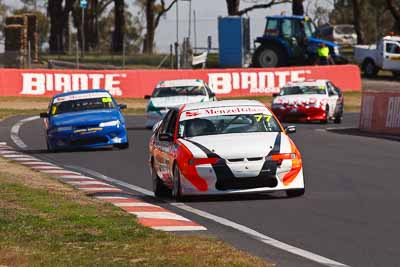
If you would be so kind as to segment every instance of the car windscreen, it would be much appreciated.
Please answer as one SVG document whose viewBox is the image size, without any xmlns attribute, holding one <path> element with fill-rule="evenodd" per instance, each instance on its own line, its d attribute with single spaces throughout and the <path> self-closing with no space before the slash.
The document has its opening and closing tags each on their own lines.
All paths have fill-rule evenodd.
<svg viewBox="0 0 400 267">
<path fill-rule="evenodd" d="M 201 85 L 198 85 L 194 86 L 186 86 L 166 87 L 156 87 L 154 91 L 152 97 L 160 97 L 181 96 L 205 96 L 206 94 L 205 88 Z"/>
<path fill-rule="evenodd" d="M 323 86 L 287 86 L 289 87 L 284 87 L 281 89 L 280 94 L 281 96 L 292 95 L 303 95 L 314 94 L 319 94 L 323 95 L 326 94 L 326 88 Z"/>
<path fill-rule="evenodd" d="M 53 103 L 51 109 L 51 115 L 56 115 L 71 112 L 77 112 L 89 110 L 104 109 L 112 109 L 116 107 L 111 97 L 100 97 L 98 98 L 82 99 L 65 101 Z"/>
<path fill-rule="evenodd" d="M 270 132 L 281 132 L 281 128 L 275 118 L 270 114 L 258 113 L 260 114 L 245 114 L 223 115 L 212 116 L 190 119 L 179 122 L 179 131 L 178 136 L 182 138 L 209 135 L 214 135 L 238 133 Z"/>
</svg>

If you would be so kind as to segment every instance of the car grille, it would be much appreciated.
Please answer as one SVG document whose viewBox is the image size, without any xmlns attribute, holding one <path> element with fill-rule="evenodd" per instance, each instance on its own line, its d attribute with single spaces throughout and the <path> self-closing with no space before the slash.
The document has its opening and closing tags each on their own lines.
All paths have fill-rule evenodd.
<svg viewBox="0 0 400 267">
<path fill-rule="evenodd" d="M 264 187 L 268 187 L 272 188 L 277 186 L 278 182 L 276 178 L 271 176 L 270 177 L 260 178 L 261 177 L 245 178 L 227 179 L 220 181 L 219 180 L 216 184 L 216 188 L 219 190 L 233 190 L 248 189 Z"/>
<path fill-rule="evenodd" d="M 255 161 L 259 161 L 263 160 L 263 157 L 252 157 L 250 158 L 233 158 L 227 159 L 227 161 L 232 163 L 237 162 L 241 162 L 248 161 L 252 162 Z"/>
</svg>

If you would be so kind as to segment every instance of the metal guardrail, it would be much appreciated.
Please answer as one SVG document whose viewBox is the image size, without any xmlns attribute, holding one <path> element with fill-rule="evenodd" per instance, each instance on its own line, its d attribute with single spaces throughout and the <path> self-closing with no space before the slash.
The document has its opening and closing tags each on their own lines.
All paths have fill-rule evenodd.
<svg viewBox="0 0 400 267">
<path fill-rule="evenodd" d="M 49 60 L 48 63 L 48 68 L 51 69 L 86 69 L 95 70 L 116 69 L 121 69 L 121 67 L 117 67 L 113 65 L 93 64 L 88 64 L 78 63 L 80 64 L 65 61 L 55 60 Z"/>
</svg>

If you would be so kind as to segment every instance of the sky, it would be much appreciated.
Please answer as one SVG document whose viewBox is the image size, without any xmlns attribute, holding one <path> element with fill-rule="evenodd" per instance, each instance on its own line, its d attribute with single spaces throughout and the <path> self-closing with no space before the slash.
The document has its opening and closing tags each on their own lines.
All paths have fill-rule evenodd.
<svg viewBox="0 0 400 267">
<path fill-rule="evenodd" d="M 212 36 L 212 48 L 218 48 L 218 17 L 227 15 L 226 0 L 192 0 L 192 12 L 195 11 L 197 20 L 196 26 L 197 30 L 197 47 L 207 47 L 207 36 Z M 161 52 L 168 52 L 170 44 L 173 44 L 176 40 L 176 7 L 173 7 L 161 20 L 156 33 L 156 51 Z M 262 34 L 265 26 L 265 16 L 270 15 L 278 15 L 284 12 L 289 16 L 291 13 L 291 4 L 281 4 L 268 9 L 255 10 L 248 13 L 250 20 L 250 28 L 251 40 Z M 189 8 L 189 1 L 179 0 L 179 38 L 181 43 L 183 38 L 188 36 Z M 305 0 L 305 7 L 310 6 L 310 12 L 312 12 L 312 8 L 316 2 L 326 7 L 332 8 L 331 0 Z M 242 0 L 240 8 L 244 8 L 253 4 L 256 0 Z M 5 3 L 14 7 L 19 5 L 19 0 L 4 0 Z M 129 7 L 134 15 L 139 11 L 131 3 Z M 193 31 L 193 23 L 192 21 L 191 34 L 192 46 L 194 46 L 193 42 L 194 38 Z M 126 2 L 134 3 L 134 0 L 126 0 Z M 0 52 L 4 49 L 0 46 Z M 170 0 L 165 0 L 168 4 Z M 39 2 L 45 0 L 36 0 Z"/>
</svg>

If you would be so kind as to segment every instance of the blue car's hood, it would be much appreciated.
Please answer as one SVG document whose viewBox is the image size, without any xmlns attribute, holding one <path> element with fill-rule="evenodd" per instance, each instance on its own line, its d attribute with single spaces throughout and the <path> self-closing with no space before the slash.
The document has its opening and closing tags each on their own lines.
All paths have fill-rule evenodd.
<svg viewBox="0 0 400 267">
<path fill-rule="evenodd" d="M 68 126 L 73 126 L 96 125 L 102 122 L 106 122 L 115 120 L 119 120 L 123 123 L 119 110 L 115 109 L 103 109 L 99 110 L 91 110 L 79 112 L 73 112 L 56 115 L 50 118 L 50 123 L 53 127 Z"/>
<path fill-rule="evenodd" d="M 309 42 L 318 44 L 323 43 L 327 46 L 330 47 L 334 47 L 339 46 L 336 43 L 329 41 L 321 39 L 315 38 L 316 37 L 312 37 L 308 38 L 308 40 Z"/>
</svg>

